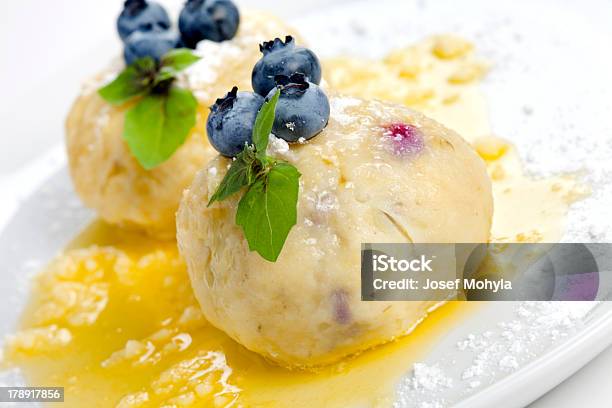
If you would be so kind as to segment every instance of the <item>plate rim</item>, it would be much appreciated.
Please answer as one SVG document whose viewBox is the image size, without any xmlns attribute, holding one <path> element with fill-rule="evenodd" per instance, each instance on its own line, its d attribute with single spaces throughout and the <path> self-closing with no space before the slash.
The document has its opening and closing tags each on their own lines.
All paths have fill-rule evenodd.
<svg viewBox="0 0 612 408">
<path fill-rule="evenodd" d="M 492 406 L 499 407 L 524 407 L 541 397 L 573 375 L 603 351 L 612 345 L 612 303 L 603 300 L 600 306 L 596 306 L 591 313 L 596 311 L 598 307 L 608 307 L 600 316 L 589 322 L 568 339 L 549 351 L 544 353 L 515 372 L 460 401 L 453 406 L 457 408 L 488 408 Z"/>
</svg>

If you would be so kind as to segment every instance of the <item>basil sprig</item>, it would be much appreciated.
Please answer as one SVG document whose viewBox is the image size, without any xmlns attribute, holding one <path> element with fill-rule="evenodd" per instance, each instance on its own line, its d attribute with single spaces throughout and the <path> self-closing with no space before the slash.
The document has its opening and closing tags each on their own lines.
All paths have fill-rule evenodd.
<svg viewBox="0 0 612 408">
<path fill-rule="evenodd" d="M 257 116 L 252 135 L 253 144 L 245 146 L 244 150 L 237 155 L 208 204 L 210 206 L 216 201 L 222 201 L 247 187 L 238 204 L 235 222 L 242 228 L 250 250 L 258 252 L 265 260 L 275 262 L 279 256 L 290 231 L 297 221 L 297 207 L 300 173 L 293 165 L 267 156 L 266 152 L 275 116 L 275 109 L 281 91 L 277 91 L 272 98 L 264 103 Z"/>
<path fill-rule="evenodd" d="M 134 156 L 145 169 L 150 170 L 168 160 L 185 141 L 196 121 L 197 102 L 191 91 L 177 86 L 175 80 L 178 73 L 201 59 L 189 49 L 175 49 L 166 54 L 159 63 L 148 57 L 137 60 L 127 67 L 111 82 L 98 90 L 99 95 L 112 105 L 120 105 L 135 99 L 140 98 L 125 114 L 123 137 Z"/>
</svg>

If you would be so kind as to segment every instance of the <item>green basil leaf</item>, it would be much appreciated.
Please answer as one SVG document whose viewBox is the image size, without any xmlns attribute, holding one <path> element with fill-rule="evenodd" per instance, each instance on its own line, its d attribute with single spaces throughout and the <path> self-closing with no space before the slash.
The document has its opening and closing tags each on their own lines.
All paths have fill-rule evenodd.
<svg viewBox="0 0 612 408">
<path fill-rule="evenodd" d="M 256 251 L 265 259 L 272 262 L 276 261 L 282 250 L 284 244 L 291 229 L 297 223 L 297 204 L 299 188 L 299 180 L 300 174 L 295 167 L 287 163 L 277 163 L 271 168 L 266 176 L 258 178 L 242 198 L 239 203 L 236 215 L 236 223 L 243 228 L 244 233 L 251 251 Z"/>
<path fill-rule="evenodd" d="M 162 82 L 167 81 L 173 80 L 176 76 L 176 72 L 173 70 L 167 67 L 161 67 L 159 71 L 155 77 L 154 84 L 157 85 Z"/>
<path fill-rule="evenodd" d="M 135 97 L 143 95 L 151 90 L 153 86 L 153 79 L 157 70 L 155 62 L 151 57 L 139 59 L 127 67 L 111 82 L 98 90 L 99 95 L 108 102 L 114 105 L 122 104 Z"/>
<path fill-rule="evenodd" d="M 187 68 L 201 59 L 201 58 L 191 50 L 183 48 L 181 49 L 175 49 L 170 51 L 162 58 L 159 70 L 155 78 L 155 86 L 165 81 L 168 81 L 175 78 L 179 72 Z"/>
<path fill-rule="evenodd" d="M 267 146 L 268 146 L 269 136 L 272 130 L 275 117 L 275 110 L 280 94 L 280 90 L 277 90 L 271 99 L 263 104 L 256 118 L 252 135 L 252 139 L 259 156 L 265 157 Z"/>
<path fill-rule="evenodd" d="M 175 73 L 179 72 L 187 68 L 195 63 L 202 58 L 196 54 L 192 50 L 185 48 L 180 48 L 178 49 L 174 49 L 170 51 L 162 57 L 161 64 L 162 69 L 171 69 Z"/>
<path fill-rule="evenodd" d="M 216 201 L 221 201 L 229 197 L 240 190 L 245 186 L 249 184 L 249 173 L 252 163 L 249 162 L 244 150 L 236 158 L 232 163 L 231 166 L 225 175 L 216 191 L 210 199 L 208 205 L 209 206 Z"/>
<path fill-rule="evenodd" d="M 125 118 L 124 137 L 132 153 L 145 169 L 151 169 L 166 161 L 185 141 L 196 120 L 197 101 L 190 91 L 173 86 L 166 95 L 151 94 L 146 96 L 127 112 Z"/>
</svg>

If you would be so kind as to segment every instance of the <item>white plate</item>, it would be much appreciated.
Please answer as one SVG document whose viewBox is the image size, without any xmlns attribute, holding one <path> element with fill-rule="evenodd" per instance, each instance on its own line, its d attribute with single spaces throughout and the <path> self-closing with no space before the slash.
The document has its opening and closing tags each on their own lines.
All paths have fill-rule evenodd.
<svg viewBox="0 0 612 408">
<path fill-rule="evenodd" d="M 612 343 L 612 303 L 499 302 L 484 304 L 480 310 L 442 337 L 422 361 L 426 370 L 439 369 L 443 374 L 442 382 L 427 388 L 438 377 L 432 376 L 419 379 L 410 367 L 406 367 L 406 381 L 397 387 L 402 407 L 443 407 L 462 402 L 461 407 L 521 407 L 535 399 L 562 381 Z M 94 214 L 82 207 L 72 190 L 69 178 L 60 156 L 51 167 L 61 167 L 23 202 L 0 236 L 0 257 L 3 263 L 4 283 L 0 288 L 0 316 L 0 335 L 10 333 L 27 298 L 30 279 L 83 228 L 94 219 Z M 12 385 L 23 383 L 17 371 L 0 374 L 0 382 Z M 474 377 L 464 378 L 481 356 L 488 351 L 489 357 L 485 359 L 480 373 Z M 502 364 L 502 360 L 516 342 L 522 348 L 511 353 L 517 363 Z"/>
<path fill-rule="evenodd" d="M 612 12 L 611 3 L 600 0 L 583 3 L 543 0 L 536 3 L 525 0 L 508 3 L 469 0 L 458 2 L 449 0 L 408 2 L 387 0 L 338 6 L 301 16 L 293 21 L 319 54 L 328 55 L 340 52 L 379 57 L 392 47 L 406 44 L 434 33 L 455 32 L 473 39 L 484 54 L 497 65 L 484 85 L 491 107 L 491 119 L 496 133 L 510 139 L 517 144 L 531 171 L 540 173 L 587 169 L 588 179 L 595 187 L 595 195 L 571 209 L 567 240 L 612 242 L 612 230 L 599 221 L 612 219 L 611 212 L 600 203 L 612 203 L 611 123 L 604 121 L 612 110 L 612 81 L 603 82 L 612 70 L 612 58 L 603 51 L 612 38 L 612 31 L 608 19 Z M 555 311 L 536 308 L 553 306 L 511 303 L 494 303 L 487 305 L 437 342 L 416 372 L 407 366 L 406 382 L 398 386 L 398 396 L 407 402 L 401 406 L 434 407 L 458 404 L 463 407 L 520 407 L 534 400 L 574 372 L 612 342 L 612 303 L 584 305 L 576 303 Z M 73 193 L 65 167 L 63 153 L 60 149 L 26 169 L 9 183 L 27 199 L 14 204 L 15 211 L 0 235 L 0 255 L 2 274 L 0 289 L 0 335 L 11 332 L 27 297 L 30 277 L 48 262 L 82 228 L 93 219 L 93 213 L 82 208 Z M 531 309 L 550 318 L 551 325 L 535 323 L 524 312 Z M 20 379 L 15 373 L 5 373 L 3 381 L 15 385 Z M 512 347 L 515 358 L 502 361 L 507 347 Z M 479 359 L 489 349 L 489 358 Z M 494 333 L 483 339 L 479 337 L 488 332 Z M 516 349 L 513 339 L 524 348 Z M 486 363 L 479 368 L 478 360 Z M 470 372 L 479 374 L 469 378 Z"/>
</svg>

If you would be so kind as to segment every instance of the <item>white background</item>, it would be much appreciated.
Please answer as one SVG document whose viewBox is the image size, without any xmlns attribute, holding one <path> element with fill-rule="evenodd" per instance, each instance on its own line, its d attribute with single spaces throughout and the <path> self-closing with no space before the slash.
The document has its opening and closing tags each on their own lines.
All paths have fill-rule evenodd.
<svg viewBox="0 0 612 408">
<path fill-rule="evenodd" d="M 121 6 L 120 0 L 21 0 L 17 1 L 3 1 L 0 7 L 2 22 L 0 26 L 0 51 L 2 58 L 0 65 L 0 189 L 0 221 L 5 210 L 2 204 L 16 188 L 16 177 L 29 162 L 59 145 L 62 141 L 64 117 L 79 89 L 80 81 L 98 70 L 117 54 L 120 45 L 115 36 L 113 24 Z M 557 408 L 581 406 L 592 407 L 612 407 L 612 350 L 608 350 L 568 380 L 533 404 L 537 408 Z M 334 0 L 290 2 L 277 0 L 261 1 L 240 1 L 242 6 L 267 9 L 283 17 L 290 18 L 328 4 Z M 172 0 L 165 3 L 176 3 L 175 11 L 179 9 L 180 1 Z M 584 8 L 590 3 L 582 2 Z"/>
</svg>

